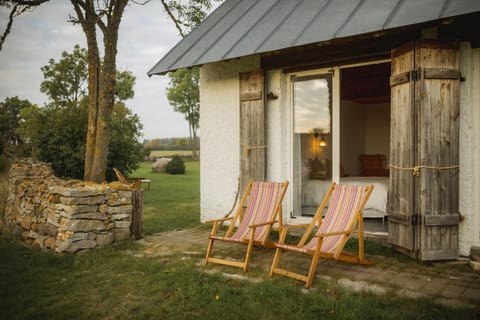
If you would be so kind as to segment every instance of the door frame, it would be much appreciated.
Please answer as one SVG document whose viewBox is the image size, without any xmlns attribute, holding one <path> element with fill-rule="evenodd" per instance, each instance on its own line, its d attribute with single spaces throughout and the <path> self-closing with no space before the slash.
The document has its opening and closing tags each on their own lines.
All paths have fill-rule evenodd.
<svg viewBox="0 0 480 320">
<path fill-rule="evenodd" d="M 297 203 L 301 196 L 299 192 L 300 187 L 293 182 L 299 180 L 295 176 L 295 168 L 294 164 L 295 158 L 294 116 L 293 103 L 293 85 L 292 76 L 309 76 L 330 73 L 332 74 L 332 119 L 331 123 L 332 129 L 332 182 L 339 183 L 341 171 L 339 163 L 341 158 L 340 149 L 340 134 L 341 130 L 340 123 L 340 104 L 341 70 L 349 68 L 366 66 L 391 62 L 391 57 L 387 59 L 376 60 L 365 62 L 334 66 L 327 68 L 321 68 L 295 72 L 286 73 L 287 97 L 287 105 L 288 115 L 286 124 L 287 126 L 287 147 L 288 153 L 287 158 L 289 163 L 288 166 L 287 179 L 292 182 L 292 190 L 289 195 L 285 200 L 287 209 L 285 212 L 288 216 L 283 220 L 290 224 L 301 224 L 310 222 L 311 217 L 305 217 L 295 211 L 299 209 Z"/>
</svg>

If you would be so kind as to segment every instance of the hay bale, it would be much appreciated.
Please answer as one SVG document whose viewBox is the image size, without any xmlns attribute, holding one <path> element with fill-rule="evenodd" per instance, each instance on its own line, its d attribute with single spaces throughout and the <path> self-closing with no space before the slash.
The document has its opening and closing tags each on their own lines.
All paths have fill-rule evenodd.
<svg viewBox="0 0 480 320">
<path fill-rule="evenodd" d="M 152 172 L 165 172 L 166 170 L 166 165 L 173 159 L 169 158 L 166 158 L 166 157 L 164 158 L 160 158 L 155 161 L 152 165 L 151 168 L 152 168 Z"/>
</svg>

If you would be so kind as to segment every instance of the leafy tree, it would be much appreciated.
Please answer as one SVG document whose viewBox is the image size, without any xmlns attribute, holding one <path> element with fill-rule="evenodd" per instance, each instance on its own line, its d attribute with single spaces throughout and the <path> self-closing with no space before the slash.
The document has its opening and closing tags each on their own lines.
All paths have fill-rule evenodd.
<svg viewBox="0 0 480 320">
<path fill-rule="evenodd" d="M 41 84 L 41 92 L 45 93 L 51 101 L 57 106 L 76 105 L 86 96 L 88 75 L 87 68 L 88 53 L 86 49 L 82 48 L 77 43 L 71 53 L 64 51 L 62 53 L 62 57 L 58 62 L 50 58 L 48 65 L 41 67 L 45 79 Z M 114 91 L 114 96 L 115 102 L 122 102 L 134 97 L 134 88 L 136 78 L 131 71 L 116 71 L 116 81 Z"/>
<path fill-rule="evenodd" d="M 167 92 L 167 97 L 170 103 L 173 107 L 174 111 L 182 113 L 189 124 L 189 132 L 192 151 L 192 158 L 197 160 L 197 133 L 199 126 L 199 115 L 200 111 L 199 94 L 199 88 L 198 84 L 199 78 L 199 73 L 198 68 L 193 68 L 191 69 L 182 69 L 169 73 L 170 80 L 169 85 L 166 90 Z"/>
<path fill-rule="evenodd" d="M 17 132 L 21 118 L 20 111 L 33 105 L 27 100 L 22 100 L 17 97 L 10 97 L 12 98 L 7 98 L 2 102 L 0 102 L 0 155 L 3 154 L 10 158 L 15 154 L 20 153 L 23 145 L 23 142 L 20 136 Z"/>
<path fill-rule="evenodd" d="M 46 94 L 56 105 L 77 105 L 79 101 L 86 93 L 87 88 L 86 83 L 88 75 L 87 68 L 87 50 L 76 44 L 72 53 L 62 52 L 62 57 L 58 63 L 53 59 L 49 59 L 49 64 L 41 68 L 45 79 L 41 84 L 41 92 Z"/>
<path fill-rule="evenodd" d="M 136 114 L 134 114 L 122 103 L 116 103 L 114 107 L 112 119 L 112 137 L 110 141 L 108 159 L 107 173 L 106 178 L 110 181 L 115 179 L 115 176 L 112 170 L 113 166 L 117 168 L 127 175 L 138 168 L 138 164 L 143 161 L 145 157 L 149 155 L 150 150 L 146 149 L 140 141 L 141 131 L 143 127 L 139 118 Z"/>
<path fill-rule="evenodd" d="M 85 97 L 79 106 L 58 106 L 51 104 L 41 108 L 33 105 L 22 110 L 21 115 L 23 120 L 18 131 L 27 142 L 32 156 L 51 165 L 56 175 L 63 177 L 82 179 L 84 172 L 83 162 L 84 160 L 85 140 L 81 138 L 86 135 L 88 119 L 88 101 Z M 112 115 L 112 137 L 110 141 L 107 171 L 106 179 L 110 181 L 116 179 L 111 168 L 116 167 L 127 174 L 138 168 L 138 164 L 145 156 L 146 152 L 139 140 L 142 128 L 139 118 L 121 103 L 116 103 Z"/>
<path fill-rule="evenodd" d="M 58 106 L 54 104 L 50 104 L 44 107 L 31 106 L 22 110 L 22 116 L 23 120 L 18 131 L 27 143 L 32 156 L 51 165 L 53 169 L 58 176 L 72 178 L 81 178 L 83 175 L 84 147 L 85 143 L 83 138 L 86 134 L 87 114 L 87 110 L 85 106 L 70 105 L 64 106 Z"/>
<path fill-rule="evenodd" d="M 45 79 L 42 83 L 42 88 L 52 102 L 42 108 L 34 106 L 24 108 L 22 114 L 23 121 L 18 131 L 27 143 L 32 156 L 44 161 L 50 163 L 57 175 L 65 177 L 82 178 L 84 174 L 85 148 L 85 137 L 87 133 L 88 119 L 88 98 L 84 89 L 88 74 L 79 70 L 76 75 L 70 72 L 87 61 L 87 51 L 76 45 L 72 53 L 64 52 L 59 63 L 50 58 L 49 64 L 42 68 Z M 114 106 L 112 114 L 112 131 L 113 135 L 110 141 L 107 168 L 117 167 L 127 174 L 136 168 L 144 156 L 143 146 L 138 142 L 141 134 L 142 126 L 137 115 L 131 113 L 122 101 L 133 97 L 134 91 L 135 78 L 130 71 L 117 72 L 119 81 L 116 82 L 115 93 L 115 98 L 118 102 Z M 108 174 L 107 178 L 112 179 L 114 174 Z M 111 173 L 111 169 L 106 171 Z"/>
<path fill-rule="evenodd" d="M 106 0 L 102 1 L 86 0 L 70 0 L 74 9 L 76 17 L 71 17 L 71 23 L 80 24 L 86 37 L 88 52 L 88 92 L 89 102 L 87 138 L 85 156 L 85 180 L 100 182 L 104 180 L 106 171 L 108 148 L 111 132 L 111 125 L 114 102 L 114 94 L 116 79 L 116 59 L 118 35 L 121 20 L 128 0 Z M 161 0 L 165 10 L 182 35 L 182 28 L 189 28 L 205 17 L 204 8 L 209 9 L 211 5 L 211 0 L 190 0 L 186 1 L 178 0 Z M 0 6 L 9 7 L 11 11 L 5 32 L 0 39 L 0 49 L 10 31 L 14 18 L 28 9 L 41 4 L 49 0 L 0 0 Z M 101 64 L 97 34 L 103 36 L 104 59 Z M 146 4 L 151 0 L 145 0 L 140 4 Z M 140 2 L 131 0 L 135 3 Z"/>
</svg>

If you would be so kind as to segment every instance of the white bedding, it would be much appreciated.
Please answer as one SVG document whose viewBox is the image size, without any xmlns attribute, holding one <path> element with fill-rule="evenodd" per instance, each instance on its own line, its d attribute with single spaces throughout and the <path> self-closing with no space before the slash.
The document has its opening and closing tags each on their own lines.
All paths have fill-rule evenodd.
<svg viewBox="0 0 480 320">
<path fill-rule="evenodd" d="M 389 181 L 389 177 L 344 177 L 340 179 L 340 183 L 345 184 L 351 184 L 362 185 L 373 184 L 374 188 L 370 197 L 365 206 L 364 210 L 377 210 L 386 215 L 386 210 Z M 302 206 L 318 206 L 326 193 L 331 183 L 329 180 L 308 180 L 303 182 L 302 199 Z"/>
</svg>

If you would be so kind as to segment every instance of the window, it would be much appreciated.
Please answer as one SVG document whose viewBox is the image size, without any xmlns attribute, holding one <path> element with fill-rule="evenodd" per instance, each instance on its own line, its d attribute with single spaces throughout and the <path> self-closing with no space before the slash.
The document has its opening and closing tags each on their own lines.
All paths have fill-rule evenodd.
<svg viewBox="0 0 480 320">
<path fill-rule="evenodd" d="M 331 75 L 327 74 L 325 75 L 320 75 L 300 77 L 293 77 L 293 93 L 294 115 L 294 132 L 307 134 L 311 133 L 322 134 L 328 134 L 331 130 Z"/>
</svg>

